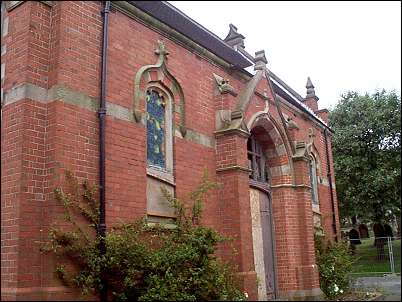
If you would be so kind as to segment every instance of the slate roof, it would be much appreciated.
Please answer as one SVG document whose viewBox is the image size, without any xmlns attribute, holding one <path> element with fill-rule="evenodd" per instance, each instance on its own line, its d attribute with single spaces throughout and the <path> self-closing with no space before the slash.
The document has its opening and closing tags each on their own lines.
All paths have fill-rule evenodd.
<svg viewBox="0 0 402 302">
<path fill-rule="evenodd" d="M 252 67 L 253 63 L 247 57 L 231 47 L 224 41 L 216 35 L 189 17 L 172 5 L 165 1 L 127 1 L 132 5 L 143 11 L 174 29 L 229 63 L 253 77 Z M 320 118 L 307 106 L 303 102 L 303 98 L 276 75 L 270 72 L 274 91 L 280 96 L 301 110 L 307 113 L 324 126 L 328 128 L 328 124 Z"/>
<path fill-rule="evenodd" d="M 217 36 L 190 18 L 173 6 L 165 1 L 129 1 L 129 3 L 142 10 L 148 14 L 176 30 L 210 51 L 227 62 L 239 68 L 244 68 L 253 65 L 241 55 L 233 49 Z"/>
</svg>

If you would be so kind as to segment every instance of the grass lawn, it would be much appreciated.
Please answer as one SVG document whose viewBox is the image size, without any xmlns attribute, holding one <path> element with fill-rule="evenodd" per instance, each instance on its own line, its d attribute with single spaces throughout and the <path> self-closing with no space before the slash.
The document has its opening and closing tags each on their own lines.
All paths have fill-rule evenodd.
<svg viewBox="0 0 402 302">
<path fill-rule="evenodd" d="M 380 273 L 391 273 L 391 268 L 389 260 L 388 246 L 384 244 L 384 252 L 385 256 L 383 260 L 377 260 L 377 249 L 373 244 L 374 238 L 367 239 L 361 240 L 362 244 L 356 246 L 355 257 L 356 261 L 353 266 L 353 274 L 358 274 L 358 276 L 374 276 Z M 392 241 L 395 266 L 395 272 L 400 274 L 401 270 L 401 241 L 400 239 Z"/>
</svg>

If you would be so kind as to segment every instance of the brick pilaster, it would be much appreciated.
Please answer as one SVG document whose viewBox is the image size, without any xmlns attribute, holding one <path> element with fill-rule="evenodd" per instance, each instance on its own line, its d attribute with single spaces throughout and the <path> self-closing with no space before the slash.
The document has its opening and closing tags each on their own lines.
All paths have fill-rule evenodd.
<svg viewBox="0 0 402 302">
<path fill-rule="evenodd" d="M 216 140 L 217 176 L 217 181 L 222 185 L 219 200 L 221 207 L 220 212 L 221 230 L 224 235 L 234 238 L 233 244 L 238 253 L 235 257 L 234 261 L 238 266 L 239 274 L 243 281 L 244 290 L 248 293 L 249 299 L 253 300 L 257 299 L 257 285 L 256 274 L 254 266 L 251 218 L 250 205 L 250 198 L 248 181 L 247 152 L 247 136 L 236 132 L 232 133 L 222 134 L 217 135 Z M 229 247 L 227 247 L 226 254 L 227 257 L 229 253 Z"/>
</svg>

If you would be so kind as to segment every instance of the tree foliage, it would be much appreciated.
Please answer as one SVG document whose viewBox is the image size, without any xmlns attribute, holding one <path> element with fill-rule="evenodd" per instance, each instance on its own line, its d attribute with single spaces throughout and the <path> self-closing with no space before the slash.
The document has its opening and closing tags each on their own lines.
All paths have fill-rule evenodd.
<svg viewBox="0 0 402 302">
<path fill-rule="evenodd" d="M 102 280 L 107 280 L 109 300 L 123 301 L 186 300 L 190 301 L 201 300 L 246 300 L 240 288 L 233 266 L 214 256 L 218 243 L 228 240 L 212 229 L 198 224 L 202 211 L 202 204 L 208 191 L 216 187 L 215 183 L 209 181 L 206 173 L 198 188 L 190 194 L 188 205 L 163 190 L 166 199 L 176 211 L 177 219 L 174 225 L 150 225 L 145 218 L 137 220 L 132 223 L 123 223 L 109 230 L 105 236 L 106 254 L 102 255 L 98 249 L 100 238 L 96 231 L 99 215 L 99 203 L 96 194 L 96 187 L 85 182 L 81 184 L 68 172 L 70 187 L 66 192 L 59 188 L 55 190 L 56 199 L 63 205 L 65 225 L 51 228 L 48 240 L 42 247 L 43 252 L 56 254 L 58 261 L 56 272 L 59 278 L 67 285 L 81 289 L 82 293 L 98 296 L 103 285 Z"/>
<path fill-rule="evenodd" d="M 357 215 L 363 220 L 380 221 L 386 216 L 400 215 L 400 181 L 401 145 L 400 141 L 401 131 L 401 98 L 394 92 L 387 92 L 383 90 L 370 94 L 361 95 L 355 92 L 346 93 L 329 115 L 330 125 L 334 129 L 333 146 L 334 166 L 336 177 L 336 186 L 342 217 Z"/>
<path fill-rule="evenodd" d="M 323 236 L 315 235 L 315 245 L 316 257 L 319 273 L 320 283 L 320 287 L 328 299 L 332 299 L 344 293 L 349 289 L 350 281 L 350 275 L 354 261 L 354 260 L 349 251 L 347 243 L 343 241 L 336 243 L 330 241 Z"/>
</svg>

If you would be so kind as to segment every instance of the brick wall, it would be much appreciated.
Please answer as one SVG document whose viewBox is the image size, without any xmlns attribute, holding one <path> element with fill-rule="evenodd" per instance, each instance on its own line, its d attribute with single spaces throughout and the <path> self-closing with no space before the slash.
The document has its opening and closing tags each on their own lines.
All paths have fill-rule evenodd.
<svg viewBox="0 0 402 302">
<path fill-rule="evenodd" d="M 39 254 L 38 241 L 43 241 L 50 226 L 59 222 L 60 206 L 56 204 L 53 191 L 57 186 L 66 187 L 64 172 L 68 169 L 81 180 L 98 181 L 98 120 L 96 112 L 99 103 L 102 24 L 101 12 L 102 6 L 100 1 L 54 1 L 52 7 L 42 2 L 26 1 L 8 12 L 9 30 L 1 44 L 7 44 L 7 52 L 1 56 L 6 63 L 4 88 L 8 99 L 2 110 L 1 145 L 2 159 L 2 188 L 1 195 L 2 217 L 2 299 L 78 299 L 77 293 L 65 288 L 54 276 L 54 258 Z M 176 135 L 173 141 L 174 169 L 177 197 L 184 199 L 197 186 L 205 169 L 209 172 L 210 177 L 221 185 L 220 189 L 209 194 L 205 206 L 203 223 L 236 238 L 233 245 L 240 253 L 233 259 L 239 266 L 239 272 L 250 298 L 256 297 L 256 278 L 253 258 L 246 143 L 247 137 L 235 133 L 215 135 L 215 110 L 236 108 L 236 95 L 219 95 L 213 73 L 228 79 L 237 95 L 246 87 L 246 80 L 235 72 L 230 71 L 157 31 L 115 10 L 110 13 L 107 86 L 108 115 L 106 121 L 106 220 L 108 228 L 122 220 L 128 221 L 146 214 L 146 129 L 143 124 L 135 122 L 132 115 L 135 75 L 142 66 L 155 64 L 157 57 L 154 52 L 158 40 L 163 40 L 169 52 L 167 67 L 183 89 L 185 104 L 185 122 L 190 135 L 183 137 Z M 310 190 L 291 188 L 296 184 L 308 184 L 307 167 L 303 161 L 293 163 L 290 151 L 294 140 L 308 142 L 308 128 L 315 128 L 314 145 L 318 152 L 322 178 L 327 178 L 325 149 L 322 130 L 303 114 L 290 105 L 282 104 L 282 110 L 298 124 L 300 130 L 293 130 L 291 137 L 292 141 L 288 141 L 267 79 L 263 78 L 256 87 L 259 96 L 253 95 L 245 113 L 247 124 L 256 113 L 265 110 L 266 101 L 260 96 L 266 94 L 271 122 L 265 129 L 272 140 L 270 166 L 288 171 L 274 176 L 272 185 L 286 185 L 272 190 L 278 280 L 280 293 L 317 288 L 317 273 L 307 267 L 314 263 Z M 331 235 L 332 211 L 328 183 L 319 185 L 319 199 L 326 233 Z M 222 245 L 218 254 L 229 258 L 230 247 Z M 179 127 L 179 116 L 174 114 L 175 127 Z"/>
</svg>

